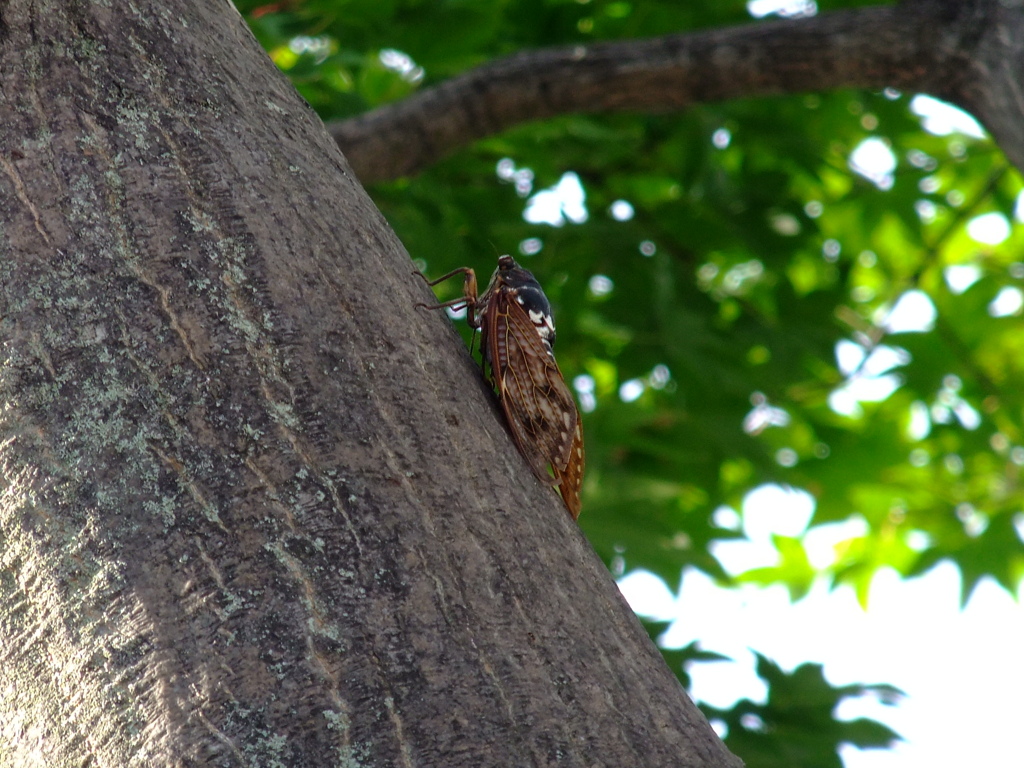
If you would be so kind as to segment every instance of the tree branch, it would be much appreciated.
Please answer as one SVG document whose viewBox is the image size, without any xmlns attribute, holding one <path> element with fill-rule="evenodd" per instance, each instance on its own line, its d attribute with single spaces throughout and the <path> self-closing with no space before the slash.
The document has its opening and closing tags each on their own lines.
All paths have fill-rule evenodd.
<svg viewBox="0 0 1024 768">
<path fill-rule="evenodd" d="M 753 24 L 688 34 L 529 51 L 491 62 L 403 101 L 328 126 L 360 179 L 367 184 L 416 173 L 466 144 L 523 122 L 564 114 L 626 111 L 659 112 L 682 110 L 694 104 L 741 98 L 848 88 L 894 88 L 935 94 L 974 112 L 992 132 L 1016 165 L 1024 168 L 1024 139 L 1018 130 L 1024 110 L 1021 83 L 1024 10 L 1006 8 L 996 0 L 967 0 L 953 5 L 935 0 L 919 0 L 902 5 L 853 9 L 806 18 Z"/>
</svg>

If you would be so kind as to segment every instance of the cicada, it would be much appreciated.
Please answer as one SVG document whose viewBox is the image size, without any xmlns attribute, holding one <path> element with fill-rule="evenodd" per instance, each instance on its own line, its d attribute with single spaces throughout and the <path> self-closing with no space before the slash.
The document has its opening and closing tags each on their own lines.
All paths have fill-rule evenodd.
<svg viewBox="0 0 1024 768">
<path fill-rule="evenodd" d="M 531 272 L 521 267 L 511 256 L 502 255 L 484 293 L 478 296 L 474 269 L 462 267 L 427 283 L 432 286 L 459 274 L 464 275 L 463 297 L 440 304 L 422 306 L 433 309 L 445 307 L 466 309 L 468 326 L 481 332 L 482 357 L 499 400 L 515 444 L 539 479 L 558 488 L 564 504 L 574 519 L 579 517 L 584 458 L 581 421 L 575 401 L 560 372 L 553 351 L 556 333 L 549 301 Z"/>
</svg>

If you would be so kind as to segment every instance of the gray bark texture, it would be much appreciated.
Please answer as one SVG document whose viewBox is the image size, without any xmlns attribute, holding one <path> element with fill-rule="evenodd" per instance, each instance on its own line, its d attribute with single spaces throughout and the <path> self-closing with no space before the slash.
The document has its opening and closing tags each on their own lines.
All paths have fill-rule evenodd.
<svg viewBox="0 0 1024 768">
<path fill-rule="evenodd" d="M 0 766 L 5 766 L 646 766 L 738 766 L 679 686 L 554 492 L 537 481 L 515 449 L 476 367 L 444 316 L 414 307 L 432 298 L 398 241 L 359 186 L 324 126 L 266 58 L 229 2 L 205 0 L 114 2 L 11 0 L 0 5 Z"/>
<path fill-rule="evenodd" d="M 414 174 L 473 141 L 522 123 L 566 113 L 637 112 L 669 112 L 700 103 L 843 88 L 894 89 L 934 95 L 969 111 L 984 124 L 1017 169 L 1024 168 L 1024 0 L 909 0 L 896 6 L 865 7 L 799 18 L 660 37 L 527 51 L 489 63 L 397 103 L 328 126 L 364 184 Z"/>
</svg>

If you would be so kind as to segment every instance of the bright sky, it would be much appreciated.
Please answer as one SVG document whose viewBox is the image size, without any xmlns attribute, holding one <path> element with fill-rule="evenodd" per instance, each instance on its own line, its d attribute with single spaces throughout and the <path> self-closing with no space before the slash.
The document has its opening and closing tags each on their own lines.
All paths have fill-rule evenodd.
<svg viewBox="0 0 1024 768">
<path fill-rule="evenodd" d="M 704 648 L 729 655 L 741 663 L 699 664 L 691 668 L 694 698 L 726 708 L 740 698 L 764 701 L 765 690 L 754 672 L 754 658 L 748 649 L 755 649 L 790 671 L 803 662 L 821 662 L 832 685 L 888 682 L 908 694 L 895 708 L 867 698 L 849 703 L 838 712 L 843 718 L 870 717 L 888 725 L 905 738 L 893 751 L 844 749 L 845 768 L 935 768 L 971 766 L 1022 768 L 1024 759 L 1020 730 L 1024 722 L 1024 652 L 1024 608 L 993 582 L 981 582 L 962 613 L 959 609 L 960 581 L 957 569 L 946 562 L 920 578 L 902 581 L 892 572 L 881 572 L 873 585 L 865 612 L 849 587 L 830 592 L 824 583 L 816 585 L 809 596 L 792 605 L 783 587 L 722 589 L 696 571 L 686 573 L 677 596 L 653 574 L 634 571 L 619 582 L 625 597 L 639 614 L 675 621 L 663 639 L 667 647 L 681 647 L 697 639 Z M 810 496 L 765 485 L 750 494 L 742 512 L 742 528 L 751 541 L 723 543 L 714 550 L 716 555 L 732 574 L 776 562 L 770 535 L 801 536 L 814 507 Z M 858 534 L 858 520 L 816 528 L 804 539 L 812 562 L 828 562 L 833 543 Z M 975 426 L 965 414 L 964 426 Z"/>
<path fill-rule="evenodd" d="M 805 599 L 793 605 L 782 587 L 721 589 L 697 571 L 686 572 L 678 597 L 651 573 L 636 571 L 620 579 L 620 588 L 638 614 L 674 621 L 663 640 L 668 647 L 681 647 L 697 639 L 702 647 L 731 656 L 739 662 L 692 665 L 693 697 L 726 708 L 742 697 L 763 702 L 766 691 L 754 672 L 753 648 L 790 671 L 803 662 L 821 662 L 831 685 L 890 682 L 908 694 L 895 708 L 866 697 L 846 703 L 837 714 L 844 718 L 870 717 L 890 726 L 906 739 L 893 750 L 843 750 L 846 768 L 934 768 L 974 766 L 989 768 L 1020 768 L 1022 764 L 1021 726 L 1024 721 L 1020 693 L 1024 688 L 1024 608 L 995 584 L 982 582 L 962 613 L 958 606 L 960 583 L 956 568 L 945 563 L 922 577 L 904 582 L 891 573 L 882 573 L 873 585 L 866 613 L 847 587 L 831 592 L 819 583 Z M 794 535 L 795 515 L 777 486 L 743 509 L 744 530 L 753 541 L 722 544 L 715 552 L 732 572 L 764 563 L 776 518 L 775 532 Z"/>
</svg>

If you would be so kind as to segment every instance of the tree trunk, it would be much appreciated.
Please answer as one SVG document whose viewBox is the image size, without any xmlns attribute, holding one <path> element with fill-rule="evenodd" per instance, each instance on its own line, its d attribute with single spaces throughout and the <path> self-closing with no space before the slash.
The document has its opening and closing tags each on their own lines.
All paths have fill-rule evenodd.
<svg viewBox="0 0 1024 768">
<path fill-rule="evenodd" d="M 103 4 L 69 0 L 12 0 L 0 9 L 0 323 L 3 342 L 0 432 L 0 764 L 29 765 L 172 766 L 732 766 L 737 765 L 680 688 L 555 494 L 535 479 L 513 445 L 478 371 L 443 315 L 414 307 L 431 296 L 321 124 L 267 60 L 230 4 L 191 0 Z"/>
</svg>

